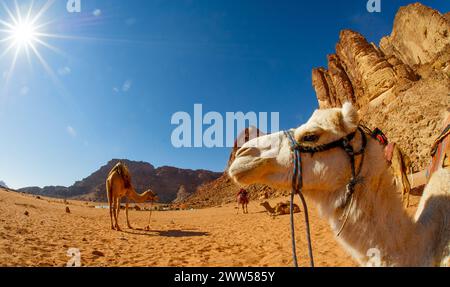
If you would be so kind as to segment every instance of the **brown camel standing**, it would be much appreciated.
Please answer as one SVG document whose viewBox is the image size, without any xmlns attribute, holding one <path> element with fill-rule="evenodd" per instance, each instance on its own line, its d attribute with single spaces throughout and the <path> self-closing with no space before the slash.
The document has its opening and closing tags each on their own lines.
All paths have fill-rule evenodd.
<svg viewBox="0 0 450 287">
<path fill-rule="evenodd" d="M 249 202 L 248 193 L 245 189 L 240 189 L 240 190 L 237 195 L 237 199 L 238 207 L 237 214 L 239 214 L 239 206 L 242 206 L 242 209 L 244 214 L 248 214 L 248 206 Z"/>
<path fill-rule="evenodd" d="M 150 189 L 142 194 L 138 194 L 135 190 L 131 183 L 131 176 L 127 166 L 120 162 L 119 161 L 110 172 L 107 178 L 106 183 L 106 188 L 109 204 L 111 224 L 111 229 L 120 231 L 121 230 L 118 223 L 120 208 L 121 199 L 125 197 L 127 198 L 126 209 L 126 218 L 128 227 L 132 228 L 129 222 L 128 213 L 128 200 L 130 199 L 138 203 L 142 203 L 149 200 L 153 201 L 157 200 L 157 196 Z"/>
</svg>

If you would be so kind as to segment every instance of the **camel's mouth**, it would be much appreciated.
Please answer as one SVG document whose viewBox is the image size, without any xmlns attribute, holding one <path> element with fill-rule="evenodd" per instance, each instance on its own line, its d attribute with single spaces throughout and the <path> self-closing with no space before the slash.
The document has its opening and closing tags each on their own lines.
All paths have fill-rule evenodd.
<svg viewBox="0 0 450 287">
<path fill-rule="evenodd" d="M 264 162 L 262 158 L 244 157 L 237 157 L 233 162 L 230 167 L 228 171 L 229 176 L 237 183 L 243 185 L 248 185 L 256 183 L 256 178 L 254 175 L 259 173 L 258 170 Z"/>
<path fill-rule="evenodd" d="M 290 152 L 286 153 L 286 161 L 282 155 L 280 158 L 280 149 L 286 147 L 288 151 L 288 145 L 283 145 L 283 133 L 277 133 L 260 137 L 248 142 L 241 148 L 237 151 L 235 160 L 233 162 L 230 166 L 228 172 L 229 176 L 237 183 L 241 185 L 264 184 L 272 186 L 282 184 L 282 182 L 285 178 L 284 174 L 286 174 L 288 170 L 284 165 L 284 161 L 289 162 Z"/>
</svg>

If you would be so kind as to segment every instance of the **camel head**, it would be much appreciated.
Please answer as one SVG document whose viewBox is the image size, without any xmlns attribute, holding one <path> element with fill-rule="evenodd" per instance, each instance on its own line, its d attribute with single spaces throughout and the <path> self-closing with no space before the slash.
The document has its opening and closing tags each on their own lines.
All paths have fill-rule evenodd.
<svg viewBox="0 0 450 287">
<path fill-rule="evenodd" d="M 145 195 L 147 199 L 146 201 L 150 201 L 155 202 L 159 201 L 159 198 L 155 192 L 154 192 L 150 189 L 149 189 L 142 194 Z"/>
<path fill-rule="evenodd" d="M 231 178 L 239 184 L 248 185 L 257 183 L 268 185 L 272 187 L 287 190 L 291 188 L 293 168 L 293 155 L 291 151 L 289 140 L 283 131 L 253 139 L 237 151 L 236 158 L 231 165 L 228 172 Z M 314 147 L 338 140 L 357 130 L 359 119 L 357 112 L 351 104 L 347 103 L 341 108 L 315 111 L 309 121 L 305 124 L 292 131 L 297 142 L 302 145 Z M 303 180 L 303 191 L 310 194 L 330 191 L 346 185 L 351 174 L 348 157 L 342 149 L 333 149 L 328 151 L 314 154 L 302 154 Z M 360 135 L 355 136 L 355 149 L 360 143 Z"/>
</svg>

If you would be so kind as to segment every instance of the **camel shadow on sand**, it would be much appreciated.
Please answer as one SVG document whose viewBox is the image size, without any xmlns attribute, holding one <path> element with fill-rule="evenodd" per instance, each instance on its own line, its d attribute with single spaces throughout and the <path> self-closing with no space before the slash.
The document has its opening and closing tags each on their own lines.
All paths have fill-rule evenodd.
<svg viewBox="0 0 450 287">
<path fill-rule="evenodd" d="M 177 238 L 184 237 L 198 237 L 207 236 L 211 235 L 207 232 L 196 231 L 176 230 L 148 230 L 140 228 L 134 228 L 134 229 L 122 231 L 125 233 L 136 235 L 148 236 L 173 237 Z"/>
</svg>

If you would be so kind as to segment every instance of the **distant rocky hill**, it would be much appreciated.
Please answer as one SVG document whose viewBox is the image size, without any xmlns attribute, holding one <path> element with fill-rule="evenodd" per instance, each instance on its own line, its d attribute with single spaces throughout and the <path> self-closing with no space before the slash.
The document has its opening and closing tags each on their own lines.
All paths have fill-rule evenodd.
<svg viewBox="0 0 450 287">
<path fill-rule="evenodd" d="M 429 7 L 417 3 L 400 8 L 396 16 L 392 34 L 382 39 L 379 46 L 369 42 L 359 33 L 348 30 L 341 31 L 339 42 L 336 46 L 336 54 L 328 55 L 328 68 L 317 68 L 312 71 L 312 82 L 321 108 L 339 107 L 348 100 L 358 107 L 365 123 L 372 128 L 379 127 L 385 132 L 391 141 L 397 142 L 400 146 L 413 161 L 413 167 L 416 171 L 422 169 L 428 164 L 430 147 L 441 130 L 441 124 L 449 111 L 450 103 L 450 13 L 443 15 Z M 200 186 L 194 194 L 186 200 L 186 204 L 199 207 L 219 205 L 235 201 L 235 196 L 239 188 L 227 175 L 226 171 L 218 180 Z M 289 192 L 274 190 L 266 186 L 254 185 L 249 190 L 251 197 L 257 199 L 264 195 L 273 196 L 285 195 Z M 230 164 L 237 150 L 236 145 L 230 156 Z M 256 132 L 246 130 L 245 134 Z"/>
<path fill-rule="evenodd" d="M 107 201 L 106 195 L 105 182 L 107 175 L 117 162 L 121 161 L 127 165 L 132 175 L 132 181 L 136 191 L 140 193 L 150 188 L 158 194 L 160 201 L 168 203 L 175 200 L 180 189 L 182 186 L 184 191 L 190 195 L 201 185 L 219 178 L 222 174 L 204 170 L 191 170 L 165 166 L 165 167 L 156 168 L 149 163 L 125 160 L 114 159 L 86 178 L 69 187 L 53 186 L 41 188 L 37 187 L 29 187 L 17 191 L 38 195 L 61 198 L 89 200 L 94 201 Z"/>
<path fill-rule="evenodd" d="M 0 181 L 0 187 L 7 188 L 8 188 L 8 187 L 4 181 Z"/>
<path fill-rule="evenodd" d="M 205 184 L 199 187 L 196 192 L 183 203 L 191 207 L 202 208 L 214 206 L 218 206 L 230 203 L 236 202 L 236 196 L 240 187 L 231 180 L 225 172 L 219 179 Z M 289 195 L 289 191 L 276 190 L 264 185 L 253 185 L 247 188 L 251 200 L 257 200 L 265 196 L 269 198 Z"/>
<path fill-rule="evenodd" d="M 429 151 L 434 140 L 441 131 L 444 119 L 449 111 L 450 103 L 450 13 L 443 15 L 429 7 L 416 3 L 401 8 L 396 15 L 392 34 L 383 38 L 378 46 L 369 42 L 359 33 L 347 29 L 341 32 L 339 41 L 336 46 L 336 54 L 328 55 L 328 68 L 318 68 L 313 70 L 312 79 L 319 103 L 321 108 L 339 107 L 346 101 L 352 101 L 360 110 L 360 115 L 368 126 L 381 128 L 391 141 L 397 142 L 412 160 L 415 172 L 422 169 L 429 163 Z"/>
<path fill-rule="evenodd" d="M 263 135 L 263 133 L 253 126 L 244 130 L 238 137 L 235 142 L 233 150 L 231 152 L 227 167 L 221 177 L 214 181 L 201 185 L 194 194 L 193 194 L 184 201 L 184 204 L 193 207 L 203 207 L 216 206 L 235 202 L 237 193 L 240 187 L 231 180 L 228 176 L 227 171 L 229 167 L 234 160 L 239 147 L 253 138 Z M 253 185 L 247 188 L 251 200 L 258 199 L 263 196 L 274 197 L 289 194 L 284 191 L 279 191 L 263 185 Z"/>
</svg>

